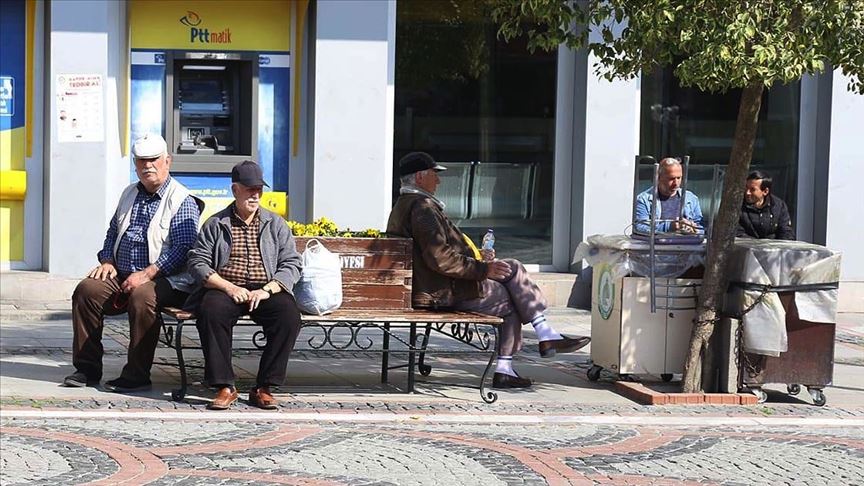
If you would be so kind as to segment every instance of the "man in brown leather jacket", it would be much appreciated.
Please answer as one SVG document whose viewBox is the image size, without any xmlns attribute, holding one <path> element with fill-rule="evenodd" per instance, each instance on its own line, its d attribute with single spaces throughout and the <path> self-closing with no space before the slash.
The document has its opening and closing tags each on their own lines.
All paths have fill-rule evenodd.
<svg viewBox="0 0 864 486">
<path fill-rule="evenodd" d="M 585 346 L 591 339 L 587 337 L 568 338 L 560 335 L 548 323 L 544 314 L 547 304 L 542 294 L 521 263 L 514 259 L 500 260 L 494 259 L 494 251 L 484 252 L 483 260 L 475 259 L 473 251 L 466 242 L 462 233 L 444 214 L 444 205 L 434 195 L 440 181 L 437 172 L 445 169 L 426 153 L 413 151 L 398 162 L 401 181 L 400 195 L 390 215 L 387 230 L 388 234 L 413 238 L 413 306 L 419 308 L 446 308 L 477 312 L 501 317 L 505 320 L 499 331 L 498 350 L 499 355 L 493 382 L 494 388 L 525 388 L 531 386 L 531 381 L 520 376 L 512 369 L 512 356 L 522 348 L 521 325 L 531 322 L 538 336 L 541 357 L 551 357 L 558 353 L 573 352 Z"/>
</svg>

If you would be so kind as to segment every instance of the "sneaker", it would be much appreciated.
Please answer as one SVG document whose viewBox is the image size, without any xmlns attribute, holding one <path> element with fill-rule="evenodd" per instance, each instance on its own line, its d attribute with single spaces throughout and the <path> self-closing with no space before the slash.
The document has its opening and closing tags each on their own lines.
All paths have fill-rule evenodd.
<svg viewBox="0 0 864 486">
<path fill-rule="evenodd" d="M 74 373 L 64 378 L 63 385 L 67 387 L 81 387 L 98 385 L 101 379 L 101 376 L 92 378 L 88 377 L 85 373 L 76 370 Z"/>
<path fill-rule="evenodd" d="M 117 392 L 126 392 L 143 391 L 151 389 L 152 384 L 150 380 L 138 381 L 131 380 L 121 376 L 121 377 L 111 380 L 105 382 L 105 388 L 110 391 Z"/>
</svg>

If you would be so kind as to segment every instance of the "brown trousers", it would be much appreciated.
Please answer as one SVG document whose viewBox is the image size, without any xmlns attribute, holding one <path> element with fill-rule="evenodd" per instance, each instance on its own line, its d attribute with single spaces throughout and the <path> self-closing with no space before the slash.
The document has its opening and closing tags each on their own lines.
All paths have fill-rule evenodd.
<svg viewBox="0 0 864 486">
<path fill-rule="evenodd" d="M 498 354 L 504 356 L 512 356 L 522 348 L 522 335 L 521 330 L 522 324 L 529 322 L 546 310 L 547 303 L 538 286 L 531 280 L 527 271 L 519 260 L 505 258 L 504 262 L 510 264 L 512 272 L 510 277 L 504 281 L 498 281 L 487 279 L 482 282 L 483 297 L 457 302 L 454 307 L 458 310 L 471 311 L 503 318 L 503 323 L 499 329 L 498 338 Z"/>
<path fill-rule="evenodd" d="M 117 315 L 128 312 L 130 328 L 127 363 L 124 367 L 121 376 L 133 381 L 144 381 L 149 379 L 156 346 L 158 342 L 160 317 L 159 309 L 168 306 L 182 306 L 188 294 L 174 289 L 166 279 L 159 278 L 141 285 L 128 295 L 128 307 L 115 305 L 120 302 L 115 298 L 122 293 L 120 287 L 121 282 L 116 278 L 103 280 L 86 278 L 77 285 L 72 298 L 73 338 L 73 364 L 77 370 L 86 374 L 89 379 L 99 379 L 102 375 L 102 358 L 104 350 L 101 342 L 105 316 Z"/>
</svg>

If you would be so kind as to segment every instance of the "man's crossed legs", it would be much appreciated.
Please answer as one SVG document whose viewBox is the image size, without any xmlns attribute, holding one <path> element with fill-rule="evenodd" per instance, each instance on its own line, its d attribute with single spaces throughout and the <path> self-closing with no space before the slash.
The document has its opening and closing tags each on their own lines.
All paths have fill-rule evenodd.
<svg viewBox="0 0 864 486">
<path fill-rule="evenodd" d="M 547 303 L 538 286 L 531 280 L 527 271 L 519 261 L 512 259 L 505 259 L 511 268 L 511 274 L 508 279 L 501 281 L 487 279 L 482 282 L 483 294 L 480 298 L 459 302 L 455 306 L 457 310 L 470 311 L 502 317 L 504 321 L 499 331 L 498 342 L 498 360 L 492 386 L 496 388 L 523 388 L 531 386 L 531 381 L 520 376 L 512 369 L 512 356 L 522 348 L 522 324 L 531 323 L 539 340 L 539 350 L 542 357 L 550 358 L 559 353 L 570 353 L 582 348 L 590 342 L 590 337 L 568 337 L 560 335 L 548 322 L 545 315 Z"/>
</svg>

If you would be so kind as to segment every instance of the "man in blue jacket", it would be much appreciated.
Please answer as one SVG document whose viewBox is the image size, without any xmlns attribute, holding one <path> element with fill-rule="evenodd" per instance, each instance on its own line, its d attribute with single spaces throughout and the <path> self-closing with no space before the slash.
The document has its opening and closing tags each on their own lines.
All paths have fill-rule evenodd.
<svg viewBox="0 0 864 486">
<path fill-rule="evenodd" d="M 189 253 L 188 263 L 190 272 L 199 286 L 184 306 L 198 315 L 197 324 L 205 359 L 205 381 L 219 391 L 207 408 L 218 410 L 228 409 L 238 398 L 232 363 L 232 329 L 240 317 L 248 314 L 263 330 L 267 341 L 260 362 L 255 386 L 249 392 L 249 404 L 264 409 L 275 409 L 279 404 L 272 394 L 271 387 L 281 385 L 285 378 L 288 360 L 300 330 L 301 318 L 293 294 L 293 288 L 301 274 L 301 257 L 296 250 L 295 241 L 284 219 L 259 206 L 264 183 L 261 167 L 253 161 L 243 161 L 232 169 L 232 191 L 235 199 L 229 207 L 211 216 L 202 227 L 197 242 Z"/>
<path fill-rule="evenodd" d="M 655 209 L 655 233 L 666 233 L 704 234 L 704 221 L 698 197 L 688 190 L 682 197 L 681 186 L 683 171 L 680 161 L 674 158 L 664 158 L 659 165 L 658 181 L 657 185 L 658 199 Z M 636 196 L 635 209 L 634 233 L 650 234 L 650 212 L 653 193 L 653 188 L 649 188 Z M 681 212 L 682 199 L 684 206 Z"/>
</svg>

